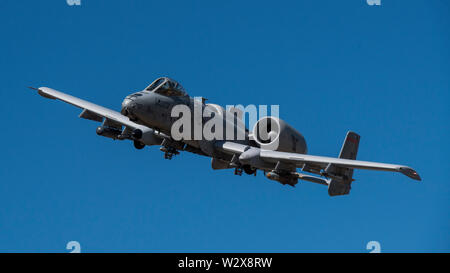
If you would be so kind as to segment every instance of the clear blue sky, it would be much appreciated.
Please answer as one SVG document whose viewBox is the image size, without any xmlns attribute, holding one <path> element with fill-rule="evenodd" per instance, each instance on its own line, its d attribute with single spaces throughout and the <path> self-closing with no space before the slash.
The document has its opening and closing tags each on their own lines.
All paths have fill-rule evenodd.
<svg viewBox="0 0 450 273">
<path fill-rule="evenodd" d="M 82 0 L 81 7 L 68 6 L 64 0 L 40 1 L 2 0 L 0 4 L 0 60 L 2 116 L 0 187 L 0 251 L 37 252 L 66 252 L 66 242 L 79 241 L 84 252 L 366 252 L 367 241 L 379 240 L 383 252 L 421 252 L 450 251 L 449 125 L 450 55 L 450 5 L 448 1 L 382 1 L 382 6 L 368 6 L 365 0 L 343 1 L 118 1 Z M 351 195 L 329 198 L 326 187 L 302 181 L 295 188 L 280 185 L 261 176 L 234 176 L 232 171 L 212 171 L 209 158 L 184 153 L 168 162 L 156 146 L 138 152 L 129 141 L 115 141 L 95 135 L 96 122 L 78 119 L 79 109 L 63 103 L 42 99 L 26 86 L 48 86 L 117 110 L 126 94 L 140 90 L 156 78 L 165 74 L 181 82 L 191 96 L 203 96 L 218 104 L 280 104 L 280 116 L 304 134 L 311 154 L 337 156 L 347 130 L 353 130 L 362 135 L 358 159 L 410 165 L 422 176 L 424 182 L 418 183 L 398 173 L 356 170 Z"/>
</svg>

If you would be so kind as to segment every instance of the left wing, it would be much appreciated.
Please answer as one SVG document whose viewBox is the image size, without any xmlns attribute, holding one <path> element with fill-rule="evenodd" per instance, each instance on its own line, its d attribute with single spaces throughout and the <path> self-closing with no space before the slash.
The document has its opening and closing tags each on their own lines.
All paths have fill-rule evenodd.
<svg viewBox="0 0 450 273">
<path fill-rule="evenodd" d="M 337 158 L 300 154 L 265 150 L 261 150 L 260 155 L 261 158 L 266 161 L 275 163 L 279 161 L 290 163 L 294 163 L 297 167 L 301 167 L 305 164 L 319 165 L 324 170 L 330 163 L 338 167 L 342 167 L 354 169 L 364 169 L 371 170 L 390 171 L 399 172 L 415 180 L 421 181 L 421 179 L 417 172 L 411 168 L 407 166 L 391 164 L 372 162 Z"/>
<path fill-rule="evenodd" d="M 417 172 L 408 166 L 382 163 L 364 161 L 320 156 L 316 156 L 303 154 L 291 153 L 259 149 L 259 158 L 264 161 L 276 164 L 276 163 L 280 162 L 294 165 L 298 168 L 302 168 L 305 166 L 314 166 L 315 169 L 322 170 L 326 168 L 329 164 L 333 164 L 333 166 L 354 169 L 360 169 L 375 170 L 399 172 L 415 180 L 421 181 L 421 179 Z M 229 153 L 242 154 L 250 147 L 245 145 L 231 142 L 217 142 L 217 148 Z"/>
</svg>

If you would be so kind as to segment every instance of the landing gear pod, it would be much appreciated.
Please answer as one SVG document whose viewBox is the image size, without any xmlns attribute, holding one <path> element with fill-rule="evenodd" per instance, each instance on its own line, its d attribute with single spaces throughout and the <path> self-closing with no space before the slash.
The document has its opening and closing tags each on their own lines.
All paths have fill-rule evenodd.
<svg viewBox="0 0 450 273">
<path fill-rule="evenodd" d="M 155 136 L 155 133 L 153 129 L 147 128 L 149 129 L 140 130 L 142 129 L 137 129 L 133 130 L 132 135 L 131 133 L 132 139 L 136 142 L 134 143 L 138 142 L 145 146 L 146 145 L 160 145 L 162 141 L 162 139 Z M 141 146 L 138 144 L 135 144 L 136 149 L 137 148 Z"/>
<path fill-rule="evenodd" d="M 135 148 L 139 150 L 144 148 L 146 145 L 139 141 L 135 140 L 133 142 Z"/>
</svg>

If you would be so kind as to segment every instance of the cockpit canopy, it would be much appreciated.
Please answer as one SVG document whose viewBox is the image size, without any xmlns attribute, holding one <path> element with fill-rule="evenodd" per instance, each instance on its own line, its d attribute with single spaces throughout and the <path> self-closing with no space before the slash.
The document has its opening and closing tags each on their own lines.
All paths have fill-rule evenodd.
<svg viewBox="0 0 450 273">
<path fill-rule="evenodd" d="M 157 79 L 145 89 L 148 91 L 153 92 L 163 95 L 168 96 L 187 96 L 187 94 L 183 86 L 174 80 L 167 77 L 162 77 Z"/>
</svg>

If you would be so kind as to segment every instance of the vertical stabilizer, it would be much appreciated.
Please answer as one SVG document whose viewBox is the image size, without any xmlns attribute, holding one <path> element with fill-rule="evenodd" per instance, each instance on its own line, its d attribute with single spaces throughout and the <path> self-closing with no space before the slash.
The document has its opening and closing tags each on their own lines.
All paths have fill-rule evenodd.
<svg viewBox="0 0 450 273">
<path fill-rule="evenodd" d="M 328 176 L 330 179 L 328 191 L 330 196 L 341 195 L 349 194 L 351 188 L 351 184 L 353 180 L 353 169 L 343 167 L 339 167 L 329 164 L 325 170 L 324 175 Z M 346 159 L 356 160 L 359 144 L 360 136 L 354 132 L 349 131 L 346 136 L 339 155 L 339 158 Z"/>
</svg>

